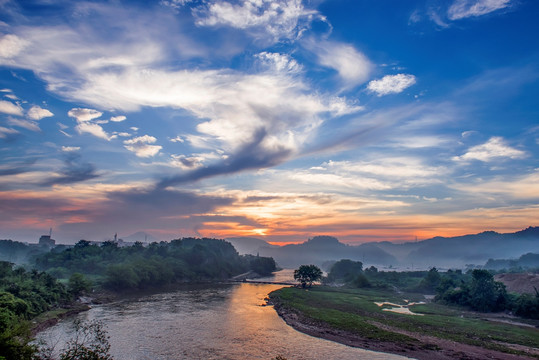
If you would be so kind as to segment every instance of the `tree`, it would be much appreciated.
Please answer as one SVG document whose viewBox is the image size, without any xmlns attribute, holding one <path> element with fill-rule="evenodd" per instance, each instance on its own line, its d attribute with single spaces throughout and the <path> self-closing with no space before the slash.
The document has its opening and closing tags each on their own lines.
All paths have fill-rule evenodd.
<svg viewBox="0 0 539 360">
<path fill-rule="evenodd" d="M 482 270 L 476 269 L 472 271 L 472 281 L 470 287 L 470 304 L 473 309 L 483 312 L 499 311 L 504 309 L 506 305 L 507 295 L 505 287 L 502 283 L 494 281 L 493 275 L 488 270 Z"/>
<path fill-rule="evenodd" d="M 349 260 L 350 259 L 344 259 L 337 262 L 332 266 L 328 275 L 328 282 L 335 282 L 339 281 L 350 282 L 354 281 L 357 276 L 363 272 L 363 266 L 362 262 Z"/>
<path fill-rule="evenodd" d="M 78 319 L 74 321 L 75 332 L 72 338 L 68 340 L 65 346 L 60 352 L 57 359 L 54 355 L 55 350 L 53 345 L 42 343 L 40 345 L 39 351 L 33 359 L 38 360 L 52 360 L 56 359 L 61 360 L 114 360 L 110 353 L 110 347 L 109 338 L 106 330 L 102 322 L 96 320 L 90 321 L 82 321 Z"/>
<path fill-rule="evenodd" d="M 428 291 L 434 291 L 440 284 L 441 280 L 441 276 L 438 271 L 435 267 L 432 267 L 428 272 L 424 279 L 420 282 L 419 287 L 420 289 Z"/>
<path fill-rule="evenodd" d="M 77 298 L 85 292 L 89 291 L 91 289 L 91 285 L 90 281 L 86 279 L 84 275 L 79 273 L 73 273 L 69 279 L 68 286 L 68 291 L 76 298 Z"/>
<path fill-rule="evenodd" d="M 300 283 L 303 288 L 312 286 L 313 282 L 321 280 L 322 274 L 321 269 L 314 265 L 302 265 L 294 271 L 294 279 Z"/>
</svg>

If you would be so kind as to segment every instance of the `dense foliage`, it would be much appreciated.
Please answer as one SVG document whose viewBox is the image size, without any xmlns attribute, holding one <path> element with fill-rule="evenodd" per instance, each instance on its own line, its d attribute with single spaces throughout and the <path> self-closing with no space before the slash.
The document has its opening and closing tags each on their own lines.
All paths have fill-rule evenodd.
<svg viewBox="0 0 539 360">
<path fill-rule="evenodd" d="M 37 245 L 38 244 L 28 245 L 20 242 L 9 240 L 0 240 L 0 261 L 6 261 L 20 264 L 29 262 L 31 258 L 35 256 L 48 251 L 48 248 Z"/>
<path fill-rule="evenodd" d="M 511 311 L 519 316 L 528 318 L 539 319 L 539 293 L 536 289 L 535 295 L 527 294 L 508 294 L 503 283 L 495 281 L 492 273 L 486 270 L 474 269 L 467 278 L 462 278 L 455 280 L 454 272 L 449 272 L 444 275 L 440 276 L 440 281 L 437 287 L 437 291 L 436 300 L 443 303 L 465 306 L 477 311 L 486 312 L 507 311 Z"/>
<path fill-rule="evenodd" d="M 303 288 L 307 287 L 311 287 L 314 282 L 321 280 L 323 274 L 321 269 L 314 265 L 302 265 L 294 271 L 294 279 L 300 283 Z"/>
<path fill-rule="evenodd" d="M 15 268 L 12 263 L 1 261 L 0 266 L 0 358 L 13 359 L 29 359 L 35 351 L 34 347 L 28 345 L 30 338 L 28 320 L 43 312 L 55 307 L 64 305 L 72 300 L 72 296 L 67 289 L 49 274 L 34 270 L 29 272 L 22 268 Z"/>
<path fill-rule="evenodd" d="M 214 239 L 182 238 L 169 242 L 151 243 L 146 247 L 141 243 L 136 243 L 132 246 L 120 247 L 115 242 L 109 241 L 99 244 L 94 244 L 84 240 L 79 241 L 74 247 L 60 252 L 51 252 L 36 258 L 36 266 L 59 277 L 67 277 L 78 272 L 101 279 L 103 286 L 115 290 L 144 289 L 154 287 L 159 287 L 179 282 L 196 281 L 224 280 L 236 275 L 252 270 L 264 275 L 269 274 L 276 269 L 274 260 L 270 258 L 258 257 L 250 255 L 240 256 L 231 244 L 223 240 Z"/>
<path fill-rule="evenodd" d="M 355 280 L 363 271 L 363 266 L 362 262 L 349 260 L 350 259 L 344 259 L 339 261 L 338 261 L 332 265 L 325 282 L 332 283 L 347 282 L 351 282 Z"/>
</svg>

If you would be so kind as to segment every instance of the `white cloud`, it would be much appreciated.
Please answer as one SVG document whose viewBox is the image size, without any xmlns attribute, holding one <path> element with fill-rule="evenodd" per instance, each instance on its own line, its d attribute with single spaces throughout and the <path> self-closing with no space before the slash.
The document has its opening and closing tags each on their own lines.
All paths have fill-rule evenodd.
<svg viewBox="0 0 539 360">
<path fill-rule="evenodd" d="M 4 95 L 4 96 L 12 100 L 19 100 L 19 99 L 16 95 L 12 94 L 8 94 Z"/>
<path fill-rule="evenodd" d="M 476 17 L 484 15 L 500 9 L 506 8 L 511 5 L 511 0 L 455 0 L 455 2 L 449 7 L 448 12 L 448 18 L 451 20 L 457 20 L 470 17 Z"/>
<path fill-rule="evenodd" d="M 293 73 L 301 71 L 302 68 L 300 64 L 298 64 L 296 60 L 292 59 L 289 55 L 277 53 L 264 52 L 254 55 L 260 62 L 271 70 L 279 72 L 288 72 Z"/>
<path fill-rule="evenodd" d="M 314 173 L 307 171 L 300 171 L 289 174 L 290 180 L 294 180 L 304 184 L 321 186 L 331 188 L 334 192 L 336 187 L 364 190 L 385 190 L 390 188 L 390 186 L 374 178 L 360 177 L 352 177 L 343 175 L 327 173 Z"/>
<path fill-rule="evenodd" d="M 64 152 L 72 152 L 80 150 L 80 147 L 68 146 L 62 146 L 61 150 Z"/>
<path fill-rule="evenodd" d="M 13 126 L 21 127 L 32 131 L 40 131 L 40 127 L 39 126 L 36 122 L 32 121 L 9 117 L 8 119 L 8 123 Z"/>
<path fill-rule="evenodd" d="M 174 9 L 178 9 L 185 5 L 186 4 L 191 2 L 194 0 L 161 0 L 160 3 L 162 5 L 171 7 Z"/>
<path fill-rule="evenodd" d="M 527 156 L 526 152 L 508 146 L 502 137 L 491 137 L 486 143 L 469 148 L 467 152 L 464 155 L 452 157 L 454 161 L 464 161 L 477 160 L 485 162 L 489 162 L 496 159 L 505 158 L 516 159 L 523 158 Z"/>
<path fill-rule="evenodd" d="M 213 66 L 196 69 L 172 69 L 162 64 L 170 64 L 171 59 L 188 59 L 196 53 L 191 41 L 184 41 L 177 35 L 164 39 L 157 30 L 164 28 L 159 23 L 150 29 L 140 24 L 155 23 L 153 14 L 140 14 L 127 20 L 115 15 L 114 36 L 103 37 L 104 29 L 96 27 L 96 18 L 108 21 L 101 13 L 111 14 L 111 10 L 125 11 L 112 5 L 92 4 L 92 22 L 82 15 L 77 25 L 51 26 L 29 26 L 13 28 L 17 35 L 31 44 L 13 58 L 11 66 L 32 71 L 47 84 L 49 91 L 69 100 L 97 108 L 127 112 L 139 110 L 144 107 L 166 107 L 185 110 L 198 124 L 193 134 L 182 135 L 186 139 L 202 138 L 207 147 L 224 150 L 229 155 L 251 143 L 255 143 L 260 153 L 294 154 L 316 133 L 318 128 L 328 119 L 359 111 L 360 107 L 344 98 L 316 91 L 302 73 L 295 72 L 297 63 L 281 54 L 265 56 L 266 60 L 272 60 L 275 71 L 256 73 L 244 73 L 230 69 L 217 69 Z M 251 30 L 258 25 L 261 29 L 268 24 L 282 37 L 290 28 L 296 33 L 301 27 L 300 20 L 309 15 L 318 16 L 316 12 L 304 9 L 301 1 L 285 1 L 254 0 L 240 2 L 239 7 L 245 7 L 253 17 L 246 25 Z M 350 45 L 327 42 L 327 47 L 320 56 L 327 65 L 337 70 L 346 87 L 365 80 L 371 63 Z M 97 110 L 76 108 L 70 110 L 69 115 L 77 120 L 75 130 L 79 133 L 88 133 L 108 141 L 112 137 L 95 121 L 104 114 Z M 203 22 L 215 15 L 215 24 L 224 25 L 217 9 L 236 8 L 228 2 L 211 2 L 204 14 L 197 12 L 198 20 Z M 163 20 L 173 28 L 182 27 L 173 15 Z M 343 59 L 331 59 L 327 52 L 333 50 Z M 0 57 L 0 65 L 7 64 Z"/>
<path fill-rule="evenodd" d="M 29 42 L 17 36 L 12 34 L 8 34 L 0 38 L 0 58 L 4 58 L 9 59 L 14 57 L 18 55 L 23 49 L 29 45 Z"/>
<path fill-rule="evenodd" d="M 320 64 L 326 67 L 336 70 L 341 79 L 346 87 L 352 87 L 358 85 L 367 81 L 373 69 L 373 65 L 367 57 L 352 46 L 353 45 L 329 41 L 317 41 L 312 39 L 305 42 L 305 46 L 311 51 L 315 53 Z"/>
<path fill-rule="evenodd" d="M 38 106 L 32 106 L 27 112 L 27 116 L 32 120 L 40 120 L 46 117 L 50 117 L 54 116 L 54 114 L 48 110 L 42 108 Z"/>
<path fill-rule="evenodd" d="M 145 135 L 128 140 L 123 141 L 127 150 L 134 152 L 136 156 L 145 158 L 150 157 L 157 155 L 162 148 L 162 146 L 156 145 L 149 145 L 156 142 L 157 140 L 154 136 Z"/>
<path fill-rule="evenodd" d="M 177 136 L 174 138 L 170 139 L 170 141 L 174 143 L 178 142 L 183 143 L 185 141 L 181 136 Z"/>
<path fill-rule="evenodd" d="M 17 130 L 9 128 L 7 128 L 0 126 L 0 138 L 7 138 L 8 135 L 18 134 L 19 133 Z"/>
<path fill-rule="evenodd" d="M 72 135 L 71 135 L 66 132 L 62 130 L 60 130 L 58 131 L 67 137 L 72 138 Z"/>
<path fill-rule="evenodd" d="M 10 114 L 11 115 L 22 116 L 23 114 L 23 108 L 18 105 L 14 104 L 11 102 L 3 100 L 0 100 L 0 113 Z"/>
<path fill-rule="evenodd" d="M 82 108 L 74 108 L 68 111 L 68 115 L 76 119 L 77 123 L 75 130 L 80 134 L 87 133 L 95 136 L 102 139 L 109 141 L 115 137 L 108 136 L 110 135 L 99 125 L 99 121 L 92 121 L 102 116 L 102 112 L 98 111 L 94 109 Z"/>
<path fill-rule="evenodd" d="M 118 136 L 123 137 L 128 137 L 133 136 L 129 133 L 125 132 L 121 132 L 117 133 Z"/>
<path fill-rule="evenodd" d="M 107 140 L 111 140 L 111 138 L 104 130 L 100 125 L 92 123 L 85 121 L 87 122 L 81 122 L 75 126 L 75 130 L 80 134 L 84 133 L 88 133 L 97 137 L 100 138 Z"/>
<path fill-rule="evenodd" d="M 79 122 L 86 122 L 98 118 L 102 116 L 102 112 L 97 111 L 97 110 L 85 108 L 74 108 L 70 110 L 69 109 L 68 114 L 69 116 L 74 118 Z"/>
<path fill-rule="evenodd" d="M 126 120 L 126 116 L 121 115 L 119 116 L 115 116 L 110 118 L 110 121 L 115 122 L 121 122 L 125 120 Z"/>
<path fill-rule="evenodd" d="M 312 18 L 318 13 L 313 10 L 305 9 L 301 0 L 242 0 L 237 4 L 233 4 L 229 1 L 215 0 L 211 0 L 206 8 L 199 8 L 198 15 L 197 25 L 202 26 L 217 26 L 221 25 L 228 26 L 239 29 L 250 29 L 250 35 L 257 37 L 269 37 L 269 40 L 276 41 L 280 39 L 294 39 L 307 27 Z M 305 24 L 301 21 L 304 20 Z"/>
<path fill-rule="evenodd" d="M 367 87 L 370 91 L 375 93 L 380 96 L 391 94 L 399 93 L 403 91 L 416 83 L 416 79 L 414 75 L 406 74 L 397 74 L 395 75 L 387 75 L 382 78 L 383 79 L 370 81 Z"/>
</svg>

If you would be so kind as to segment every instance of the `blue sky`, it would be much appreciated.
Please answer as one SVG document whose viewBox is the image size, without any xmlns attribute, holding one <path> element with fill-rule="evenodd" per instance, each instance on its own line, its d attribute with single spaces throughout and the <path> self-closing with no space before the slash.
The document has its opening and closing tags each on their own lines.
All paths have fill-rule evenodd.
<svg viewBox="0 0 539 360">
<path fill-rule="evenodd" d="M 539 52 L 538 27 L 539 3 L 521 0 L 383 1 L 335 0 L 302 0 L 36 1 L 3 1 L 0 9 L 0 237 L 33 242 L 52 226 L 55 239 L 70 244 L 80 239 L 99 240 L 144 231 L 164 240 L 185 236 L 254 236 L 278 243 L 301 241 L 315 235 L 332 235 L 351 243 L 385 240 L 403 241 L 439 235 L 455 235 L 485 230 L 514 231 L 534 224 L 539 214 Z"/>
</svg>

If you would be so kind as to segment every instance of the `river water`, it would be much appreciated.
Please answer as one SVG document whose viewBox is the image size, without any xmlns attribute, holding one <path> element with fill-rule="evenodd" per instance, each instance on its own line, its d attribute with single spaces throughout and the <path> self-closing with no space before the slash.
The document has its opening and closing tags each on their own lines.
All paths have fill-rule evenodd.
<svg viewBox="0 0 539 360">
<path fill-rule="evenodd" d="M 380 353 L 351 347 L 306 335 L 291 328 L 279 317 L 271 306 L 262 306 L 268 293 L 282 287 L 282 285 L 242 284 L 232 284 L 187 286 L 180 290 L 125 299 L 112 303 L 92 307 L 89 311 L 79 314 L 79 318 L 87 320 L 99 319 L 104 323 L 110 336 L 111 352 L 116 360 L 127 360 L 146 359 L 151 360 L 182 359 L 270 359 L 280 354 L 288 359 L 406 359 L 400 356 Z M 72 333 L 72 319 L 61 322 L 40 334 L 41 338 L 59 348 Z"/>
</svg>

